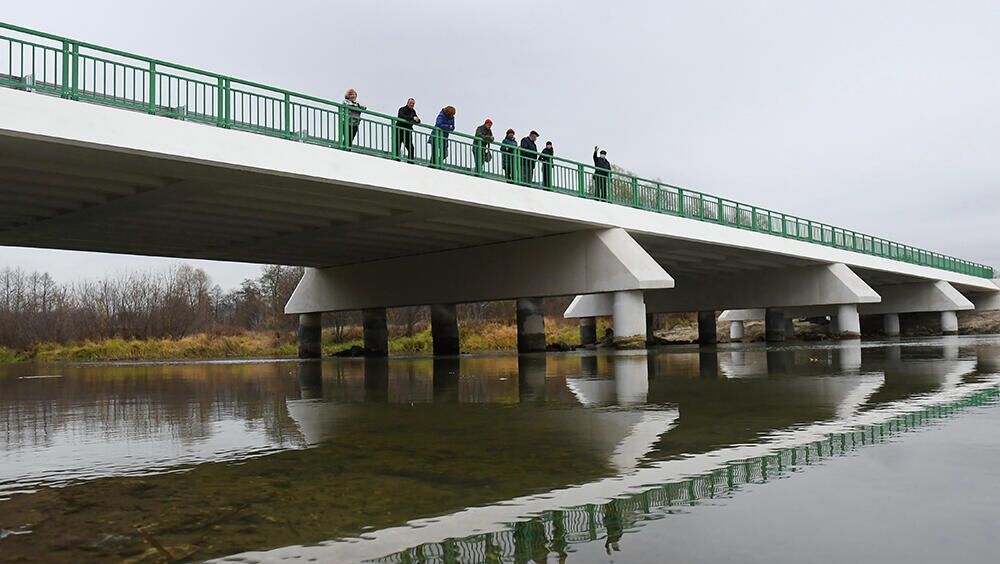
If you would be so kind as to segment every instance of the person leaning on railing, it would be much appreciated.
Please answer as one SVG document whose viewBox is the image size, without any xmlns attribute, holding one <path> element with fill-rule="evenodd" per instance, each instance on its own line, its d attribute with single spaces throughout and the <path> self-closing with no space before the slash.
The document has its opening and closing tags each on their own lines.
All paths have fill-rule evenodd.
<svg viewBox="0 0 1000 564">
<path fill-rule="evenodd" d="M 512 181 L 514 176 L 514 154 L 517 149 L 517 144 L 514 129 L 508 129 L 505 137 L 502 143 L 501 152 L 503 153 L 502 160 L 502 165 L 507 181 Z"/>
<path fill-rule="evenodd" d="M 447 159 L 448 153 L 448 140 L 449 132 L 455 130 L 455 121 L 456 109 L 450 105 L 443 108 L 439 113 L 435 122 L 435 128 L 431 137 L 428 141 L 432 146 L 432 163 L 437 164 L 439 156 L 438 151 L 440 149 L 440 162 L 442 163 Z"/>
<path fill-rule="evenodd" d="M 545 146 L 538 158 L 542 164 L 543 182 L 543 186 L 546 188 L 551 188 L 552 164 L 552 158 L 554 154 L 554 149 L 551 141 L 547 141 Z"/>
<path fill-rule="evenodd" d="M 528 184 L 532 183 L 533 179 L 533 173 L 538 155 L 536 141 L 539 135 L 536 131 L 532 130 L 529 135 L 521 139 L 520 145 L 521 173 L 521 181 Z"/>
<path fill-rule="evenodd" d="M 486 147 L 488 147 L 490 143 L 494 141 L 494 136 L 491 128 L 493 123 L 490 119 L 486 119 L 482 125 L 478 126 L 475 132 L 474 149 L 474 155 L 477 171 L 482 171 L 482 165 L 491 161 L 492 156 Z"/>
<path fill-rule="evenodd" d="M 399 108 L 397 115 L 398 119 L 397 123 L 398 135 L 394 152 L 396 157 L 400 156 L 400 146 L 405 146 L 408 154 L 408 160 L 412 162 L 414 157 L 414 147 L 412 139 L 413 128 L 413 124 L 421 122 L 415 110 L 415 99 L 409 98 L 404 106 Z"/>
<path fill-rule="evenodd" d="M 594 149 L 593 158 L 595 169 L 594 178 L 595 192 L 595 196 L 602 199 L 607 199 L 607 185 L 611 170 L 611 166 L 606 156 L 607 153 L 604 149 L 599 151 L 599 147 L 595 145 Z"/>
<path fill-rule="evenodd" d="M 344 97 L 344 104 L 349 107 L 348 114 L 349 118 L 348 123 L 349 132 L 348 139 L 348 146 L 352 146 L 357 135 L 361 118 L 361 110 L 368 109 L 356 101 L 358 93 L 352 88 L 347 90 Z"/>
</svg>

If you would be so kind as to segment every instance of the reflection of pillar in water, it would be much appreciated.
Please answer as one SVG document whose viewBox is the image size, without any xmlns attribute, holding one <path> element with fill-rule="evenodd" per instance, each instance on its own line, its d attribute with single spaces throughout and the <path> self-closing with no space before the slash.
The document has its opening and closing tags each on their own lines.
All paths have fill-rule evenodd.
<svg viewBox="0 0 1000 564">
<path fill-rule="evenodd" d="M 459 357 L 435 357 L 433 360 L 433 382 L 434 398 L 435 402 L 457 402 L 459 397 L 460 361 Z"/>
<path fill-rule="evenodd" d="M 384 357 L 368 357 L 363 359 L 364 377 L 365 401 L 372 402 L 388 402 L 388 359 Z"/>
<path fill-rule="evenodd" d="M 322 362 L 300 362 L 297 367 L 300 395 L 301 399 L 318 399 L 323 397 L 322 380 Z"/>
<path fill-rule="evenodd" d="M 596 355 L 591 354 L 589 355 L 580 356 L 581 369 L 580 367 L 580 375 L 586 377 L 595 377 L 598 373 L 598 359 Z"/>
<path fill-rule="evenodd" d="M 418 369 L 418 364 L 413 361 L 397 361 L 394 365 L 394 369 L 388 373 L 388 399 L 390 403 L 423 403 L 433 401 L 433 375 L 427 371 Z"/>
<path fill-rule="evenodd" d="M 719 357 L 717 352 L 699 352 L 698 356 L 699 366 L 699 377 L 703 379 L 717 379 L 719 376 Z"/>
<path fill-rule="evenodd" d="M 790 365 L 795 361 L 792 357 L 792 351 L 784 350 L 767 350 L 766 355 L 767 375 L 788 374 Z"/>
<path fill-rule="evenodd" d="M 975 348 L 977 359 L 977 371 L 981 374 L 993 374 L 1000 373 L 1000 348 L 993 346 L 979 346 Z"/>
<path fill-rule="evenodd" d="M 619 405 L 641 404 L 646 402 L 649 385 L 649 377 L 647 356 L 645 352 L 638 354 L 616 355 L 612 357 L 617 401 Z"/>
<path fill-rule="evenodd" d="M 843 346 L 839 347 L 837 356 L 840 371 L 843 373 L 856 373 L 861 369 L 862 363 L 862 351 L 860 341 L 856 339 L 852 339 L 843 341 Z"/>
<path fill-rule="evenodd" d="M 947 335 L 942 338 L 943 358 L 946 360 L 958 360 L 959 354 L 959 339 L 957 335 Z"/>
<path fill-rule="evenodd" d="M 519 355 L 518 360 L 518 388 L 520 403 L 545 401 L 546 393 L 546 365 L 547 357 L 543 355 Z"/>
<path fill-rule="evenodd" d="M 885 355 L 886 363 L 892 365 L 899 364 L 901 361 L 901 356 L 902 346 L 892 346 L 885 349 Z"/>
</svg>

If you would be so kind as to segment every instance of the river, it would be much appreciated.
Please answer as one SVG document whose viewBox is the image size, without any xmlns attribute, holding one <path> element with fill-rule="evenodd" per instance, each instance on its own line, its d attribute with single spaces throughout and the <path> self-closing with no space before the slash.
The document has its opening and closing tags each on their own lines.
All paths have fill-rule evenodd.
<svg viewBox="0 0 1000 564">
<path fill-rule="evenodd" d="M 289 361 L 48 365 L 19 364 L 0 367 L 0 562 L 146 562 L 218 560 L 228 562 L 791 562 L 994 562 L 993 533 L 1000 514 L 1000 409 L 1000 337 L 945 337 L 883 341 L 664 347 L 648 351 L 478 355 L 449 358 L 336 359 L 307 363 Z"/>
</svg>

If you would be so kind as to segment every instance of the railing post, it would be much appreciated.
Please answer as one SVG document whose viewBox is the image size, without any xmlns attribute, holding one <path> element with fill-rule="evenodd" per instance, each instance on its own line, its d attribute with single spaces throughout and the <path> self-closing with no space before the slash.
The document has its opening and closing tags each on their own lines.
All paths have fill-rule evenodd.
<svg viewBox="0 0 1000 564">
<path fill-rule="evenodd" d="M 677 191 L 678 197 L 678 211 L 679 215 L 684 216 L 685 214 L 685 197 L 684 190 L 679 187 Z"/>
<path fill-rule="evenodd" d="M 524 163 L 523 159 L 523 155 L 520 147 L 513 147 L 514 167 L 513 180 L 515 184 L 521 184 L 522 168 Z"/>
<path fill-rule="evenodd" d="M 292 138 L 292 122 L 291 99 L 289 93 L 285 91 L 284 96 L 284 136 L 287 140 Z"/>
<path fill-rule="evenodd" d="M 578 193 L 582 196 L 587 196 L 586 183 L 586 175 L 583 163 L 577 165 L 578 171 Z"/>
<path fill-rule="evenodd" d="M 71 99 L 76 100 L 78 99 L 79 85 L 79 45 L 74 43 L 72 46 L 71 79 Z"/>
<path fill-rule="evenodd" d="M 399 146 L 399 124 L 394 120 L 390 122 L 390 139 L 391 145 L 389 153 L 395 160 L 402 160 L 402 152 Z M 411 132 L 411 143 L 412 141 L 412 134 Z"/>
<path fill-rule="evenodd" d="M 632 203 L 633 207 L 639 207 L 640 202 L 638 186 L 638 181 L 637 177 L 633 176 L 631 177 Z"/>
<path fill-rule="evenodd" d="M 217 98 L 216 102 L 217 106 L 216 112 L 217 116 L 217 127 L 226 127 L 225 120 L 225 98 L 224 94 L 225 88 L 225 80 L 220 76 L 217 80 Z"/>
<path fill-rule="evenodd" d="M 724 215 L 724 209 L 723 202 L 722 198 L 717 198 L 717 221 L 722 224 L 725 224 Z"/>
<path fill-rule="evenodd" d="M 71 63 L 70 50 L 70 43 L 65 41 L 62 44 L 62 62 L 61 85 L 61 98 L 69 98 L 71 90 L 70 81 L 70 67 Z"/>
<path fill-rule="evenodd" d="M 662 195 L 663 189 L 661 185 L 657 183 L 656 186 L 656 211 L 662 211 Z"/>
<path fill-rule="evenodd" d="M 156 85 L 157 81 L 156 74 L 156 63 L 149 63 L 149 68 L 148 75 L 149 79 L 148 92 L 148 113 L 152 114 L 156 114 Z"/>
</svg>

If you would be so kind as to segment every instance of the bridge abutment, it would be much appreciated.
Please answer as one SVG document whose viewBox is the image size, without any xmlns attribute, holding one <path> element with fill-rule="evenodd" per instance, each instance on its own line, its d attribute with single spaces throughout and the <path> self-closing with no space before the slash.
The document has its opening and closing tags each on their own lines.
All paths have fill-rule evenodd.
<svg viewBox="0 0 1000 564">
<path fill-rule="evenodd" d="M 541 352 L 545 351 L 546 345 L 544 326 L 543 298 L 519 298 L 516 303 L 517 343 L 518 353 L 524 353 Z"/>
<path fill-rule="evenodd" d="M 362 311 L 364 356 L 379 357 L 383 357 L 388 355 L 388 333 L 386 313 L 386 308 L 369 308 Z"/>
<path fill-rule="evenodd" d="M 316 359 L 321 358 L 322 354 L 321 344 L 322 330 L 321 313 L 306 313 L 299 315 L 298 338 L 298 355 L 300 359 Z"/>
<path fill-rule="evenodd" d="M 431 320 L 433 355 L 438 356 L 448 356 L 460 354 L 460 337 L 457 320 L 457 308 L 455 304 L 433 304 L 431 308 Z"/>
</svg>

